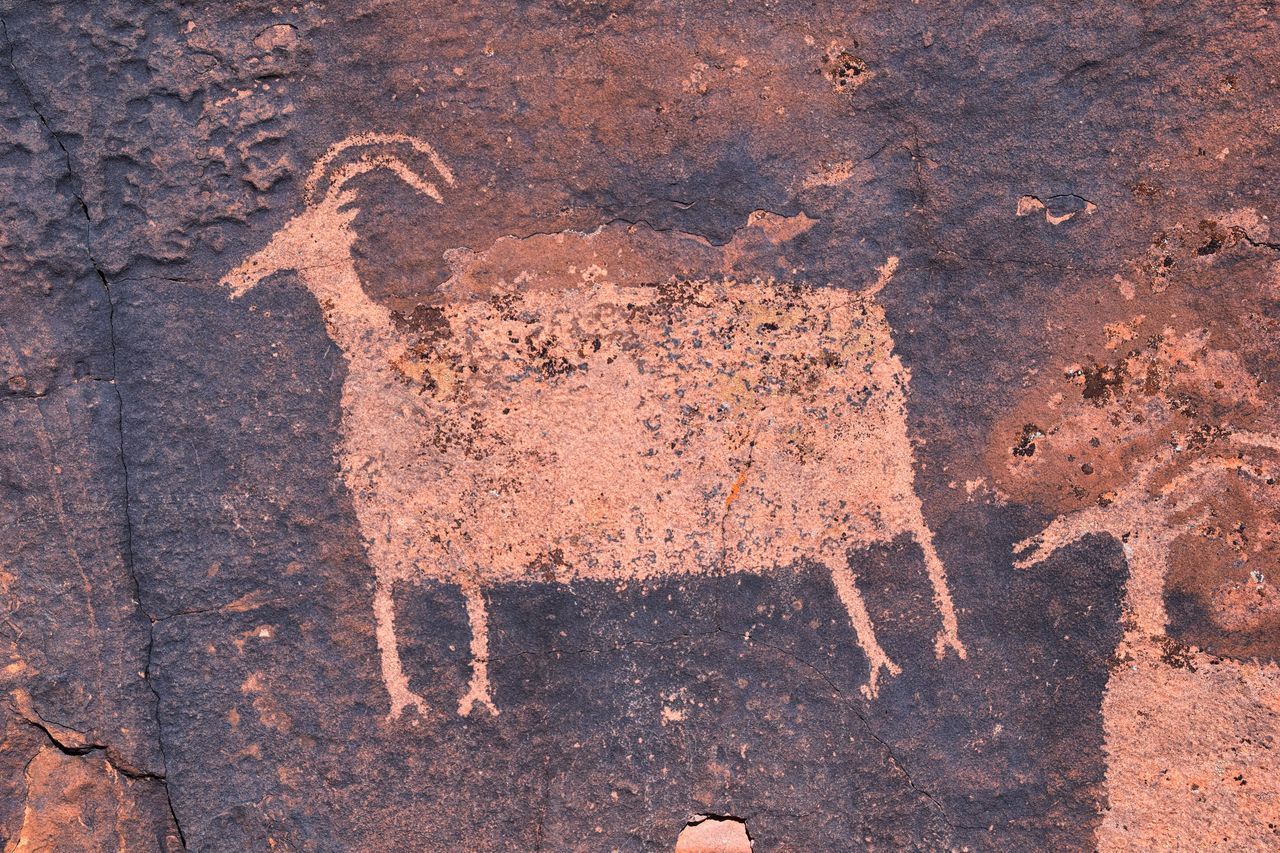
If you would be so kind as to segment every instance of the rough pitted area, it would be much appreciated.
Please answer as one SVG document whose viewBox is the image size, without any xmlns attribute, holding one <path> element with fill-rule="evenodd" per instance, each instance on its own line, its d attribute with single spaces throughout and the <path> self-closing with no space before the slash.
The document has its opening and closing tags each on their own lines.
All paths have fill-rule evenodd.
<svg viewBox="0 0 1280 853">
<path fill-rule="evenodd" d="M 1280 841 L 1275 741 L 1280 737 L 1278 403 L 1280 44 L 1275 3 L 1100 3 L 1068 8 L 1009 3 L 610 2 L 216 4 L 0 1 L 0 702 L 0 833 L 6 849 L 426 850 L 1273 849 Z"/>
</svg>

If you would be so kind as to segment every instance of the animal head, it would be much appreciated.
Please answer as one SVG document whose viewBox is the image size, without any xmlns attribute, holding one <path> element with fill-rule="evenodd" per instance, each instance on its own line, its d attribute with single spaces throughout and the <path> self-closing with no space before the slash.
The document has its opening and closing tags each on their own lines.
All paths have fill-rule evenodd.
<svg viewBox="0 0 1280 853">
<path fill-rule="evenodd" d="M 431 146 L 419 139 L 403 134 L 366 133 L 350 137 L 334 145 L 315 163 L 304 185 L 304 210 L 275 233 L 269 243 L 222 279 L 221 284 L 229 289 L 233 298 L 239 297 L 270 275 L 283 270 L 306 270 L 350 261 L 351 249 L 356 237 L 350 225 L 357 214 L 355 189 L 347 185 L 354 177 L 379 169 L 386 169 L 425 196 L 440 204 L 445 200 L 435 176 L 448 188 L 456 183 L 452 172 Z"/>
</svg>

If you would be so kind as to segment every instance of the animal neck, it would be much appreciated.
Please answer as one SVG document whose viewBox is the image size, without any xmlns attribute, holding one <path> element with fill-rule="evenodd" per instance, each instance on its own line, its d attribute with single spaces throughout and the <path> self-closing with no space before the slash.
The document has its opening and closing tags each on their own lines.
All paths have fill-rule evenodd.
<svg viewBox="0 0 1280 853">
<path fill-rule="evenodd" d="M 352 259 L 348 255 L 332 263 L 301 270 L 301 277 L 321 306 L 330 338 L 342 349 L 350 362 L 371 362 L 385 364 L 406 346 L 396 329 L 389 310 L 370 299 L 365 292 Z"/>
</svg>

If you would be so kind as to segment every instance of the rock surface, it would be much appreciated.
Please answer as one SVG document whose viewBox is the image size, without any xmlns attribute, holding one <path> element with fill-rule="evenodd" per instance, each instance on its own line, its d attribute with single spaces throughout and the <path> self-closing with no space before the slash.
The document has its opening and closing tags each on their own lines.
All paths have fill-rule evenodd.
<svg viewBox="0 0 1280 853">
<path fill-rule="evenodd" d="M 521 3 L 37 3 L 0 0 L 0 247 L 5 275 L 0 292 L 0 834 L 7 849 L 290 849 L 671 850 L 715 829 L 762 850 L 1274 849 L 1280 842 L 1280 633 L 1277 383 L 1280 379 L 1279 28 L 1275 3 L 837 3 L 538 0 Z M 714 546 L 686 559 L 664 534 L 672 519 Z M 534 412 L 515 427 L 489 428 L 506 395 Z M 346 325 L 349 302 L 382 324 Z M 386 464 L 378 449 L 402 448 L 413 463 Z M 871 422 L 847 412 L 891 401 Z M 453 526 L 436 544 L 422 519 Z"/>
</svg>

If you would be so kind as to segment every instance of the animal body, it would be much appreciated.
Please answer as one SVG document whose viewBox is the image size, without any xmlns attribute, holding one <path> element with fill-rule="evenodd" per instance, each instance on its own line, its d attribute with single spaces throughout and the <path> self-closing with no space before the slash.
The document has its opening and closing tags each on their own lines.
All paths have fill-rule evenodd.
<svg viewBox="0 0 1280 853">
<path fill-rule="evenodd" d="M 881 647 L 849 565 L 851 551 L 909 535 L 922 550 L 940 623 L 934 651 L 965 655 L 944 570 L 914 487 L 913 455 L 905 418 L 909 373 L 894 353 L 892 335 L 875 295 L 892 277 L 898 259 L 890 258 L 873 284 L 861 291 L 770 282 L 682 281 L 640 285 L 615 284 L 605 268 L 587 267 L 568 288 L 515 282 L 477 291 L 446 281 L 430 330 L 413 329 L 365 294 L 353 259 L 354 175 L 386 168 L 438 203 L 455 179 L 430 146 L 407 136 L 382 134 L 346 139 L 319 161 L 307 184 L 307 207 L 223 281 L 238 296 L 278 270 L 294 270 L 323 307 L 328 332 L 349 363 L 342 393 L 342 438 L 337 454 L 376 577 L 374 604 L 382 673 L 394 719 L 410 706 L 428 710 L 404 674 L 395 634 L 395 586 L 427 579 L 457 585 L 465 595 L 471 631 L 471 681 L 458 713 L 481 706 L 496 714 L 488 672 L 487 590 L 514 583 L 587 580 L 640 582 L 653 577 L 785 571 L 806 560 L 825 566 L 871 668 L 863 693 L 874 698 L 882 675 L 901 671 Z M 409 162 L 428 165 L 438 177 L 426 180 Z"/>
</svg>

